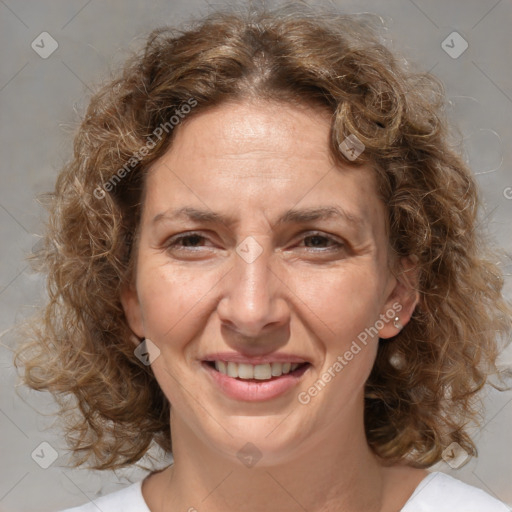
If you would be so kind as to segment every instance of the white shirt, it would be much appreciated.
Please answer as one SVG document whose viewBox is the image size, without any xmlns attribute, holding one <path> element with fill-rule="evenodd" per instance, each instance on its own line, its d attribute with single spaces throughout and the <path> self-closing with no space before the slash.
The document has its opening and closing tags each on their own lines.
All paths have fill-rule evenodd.
<svg viewBox="0 0 512 512">
<path fill-rule="evenodd" d="M 480 489 L 464 483 L 441 472 L 433 472 L 423 479 L 400 512 L 511 512 L 512 510 L 504 504 Z M 151 512 L 144 500 L 142 493 L 142 480 L 120 490 L 96 499 L 84 505 L 70 509 L 63 510 L 62 512 Z"/>
</svg>

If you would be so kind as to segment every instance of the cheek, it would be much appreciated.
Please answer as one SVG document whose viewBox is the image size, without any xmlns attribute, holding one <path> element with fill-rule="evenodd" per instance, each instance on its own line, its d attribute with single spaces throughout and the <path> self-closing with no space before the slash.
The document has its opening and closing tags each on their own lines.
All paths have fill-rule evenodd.
<svg viewBox="0 0 512 512">
<path fill-rule="evenodd" d="M 379 315 L 380 305 L 379 301 L 380 295 L 378 273 L 375 265 L 360 265 L 348 266 L 338 270 L 309 273 L 301 273 L 300 277 L 294 276 L 294 289 L 302 304 L 302 310 L 310 311 L 309 316 L 315 325 L 315 335 L 325 335 L 326 344 L 335 344 L 342 348 L 366 328 L 374 324 Z"/>
<path fill-rule="evenodd" d="M 336 403 L 347 402 L 360 395 L 373 366 L 378 348 L 378 337 L 372 329 L 380 313 L 380 292 L 377 266 L 366 265 L 348 267 L 337 272 L 318 273 L 297 283 L 300 298 L 304 305 L 302 309 L 309 317 L 311 333 L 319 342 L 320 349 L 323 353 L 324 360 L 317 376 L 323 383 L 332 382 L 327 392 L 318 404 L 331 400 Z M 313 396 L 322 389 L 322 382 L 311 390 Z"/>
<path fill-rule="evenodd" d="M 214 286 L 216 280 L 203 273 L 198 279 L 198 273 L 164 264 L 159 265 L 152 263 L 145 266 L 141 265 L 138 282 L 138 287 L 146 336 L 156 344 L 160 352 L 152 364 L 152 369 L 159 385 L 170 402 L 178 409 L 185 411 L 190 409 L 189 394 L 194 393 L 192 387 L 185 384 L 191 376 L 187 358 L 194 356 L 185 349 L 191 339 L 197 336 L 208 298 L 208 293 Z"/>
<path fill-rule="evenodd" d="M 169 345 L 175 346 L 187 341 L 186 330 L 197 326 L 198 317 L 204 309 L 209 294 L 218 280 L 217 276 L 202 272 L 199 279 L 197 272 L 191 271 L 165 265 L 150 265 L 142 267 L 137 284 L 141 303 L 143 319 L 146 335 L 160 346 Z"/>
</svg>

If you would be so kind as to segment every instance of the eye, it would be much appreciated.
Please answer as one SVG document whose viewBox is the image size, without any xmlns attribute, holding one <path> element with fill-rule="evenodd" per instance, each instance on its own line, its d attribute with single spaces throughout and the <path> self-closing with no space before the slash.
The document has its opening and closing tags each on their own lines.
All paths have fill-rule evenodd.
<svg viewBox="0 0 512 512">
<path fill-rule="evenodd" d="M 181 249 L 186 249 L 191 250 L 202 247 L 207 239 L 206 237 L 198 233 L 190 232 L 192 233 L 185 233 L 177 235 L 172 237 L 167 241 L 165 245 L 168 250 Z"/>
<path fill-rule="evenodd" d="M 345 247 L 344 243 L 338 239 L 331 236 L 320 233 L 311 233 L 303 236 L 302 240 L 306 249 L 334 250 L 339 250 Z"/>
</svg>

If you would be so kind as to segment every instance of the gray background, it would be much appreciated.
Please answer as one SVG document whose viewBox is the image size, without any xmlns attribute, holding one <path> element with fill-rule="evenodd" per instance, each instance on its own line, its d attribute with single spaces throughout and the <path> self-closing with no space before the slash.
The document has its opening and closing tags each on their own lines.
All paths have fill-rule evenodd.
<svg viewBox="0 0 512 512">
<path fill-rule="evenodd" d="M 108 76 L 110 70 L 127 56 L 127 49 L 139 48 L 145 33 L 161 24 L 176 24 L 192 15 L 205 14 L 219 4 L 196 0 L 144 2 L 140 1 L 56 0 L 34 1 L 0 0 L 0 49 L 2 60 L 0 72 L 1 149 L 0 226 L 0 332 L 2 344 L 0 348 L 0 511 L 50 511 L 84 502 L 98 495 L 118 489 L 145 474 L 139 469 L 105 473 L 65 469 L 67 456 L 64 443 L 50 414 L 56 408 L 48 395 L 15 388 L 16 378 L 12 363 L 13 324 L 34 310 L 44 299 L 42 279 L 30 273 L 24 259 L 38 239 L 44 214 L 36 199 L 37 194 L 51 190 L 59 168 L 70 157 L 73 131 L 90 94 L 90 87 Z M 512 218 L 512 67 L 510 63 L 512 47 L 512 2 L 508 0 L 437 0 L 343 1 L 333 2 L 346 12 L 372 12 L 382 17 L 394 46 L 425 70 L 431 70 L 443 81 L 452 104 L 452 114 L 461 129 L 465 153 L 482 187 L 486 220 L 495 239 L 511 254 L 510 222 Z M 485 419 L 481 428 L 474 432 L 480 456 L 456 471 L 443 461 L 434 468 L 481 488 L 512 505 L 512 392 L 487 391 Z M 45 30 L 58 42 L 58 49 L 46 59 L 41 58 L 30 45 Z M 441 44 L 454 30 L 469 43 L 468 49 L 457 58 L 451 58 Z M 507 296 L 512 297 L 511 262 L 505 261 Z M 512 367 L 512 353 L 509 349 L 501 358 L 503 366 Z M 58 457 L 46 470 L 39 465 L 50 460 L 52 448 Z M 448 40 L 453 52 L 462 47 Z"/>
</svg>

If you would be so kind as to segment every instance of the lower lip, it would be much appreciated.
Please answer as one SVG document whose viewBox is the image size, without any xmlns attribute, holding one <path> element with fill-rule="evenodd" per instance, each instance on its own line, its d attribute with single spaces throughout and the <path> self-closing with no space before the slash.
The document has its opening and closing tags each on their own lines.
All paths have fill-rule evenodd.
<svg viewBox="0 0 512 512">
<path fill-rule="evenodd" d="M 214 369 L 207 363 L 203 362 L 202 365 L 215 383 L 225 394 L 231 398 L 238 400 L 253 402 L 270 400 L 282 395 L 291 389 L 298 385 L 304 374 L 310 366 L 309 364 L 303 366 L 294 371 L 279 377 L 275 377 L 267 381 L 243 380 L 230 377 Z"/>
</svg>

